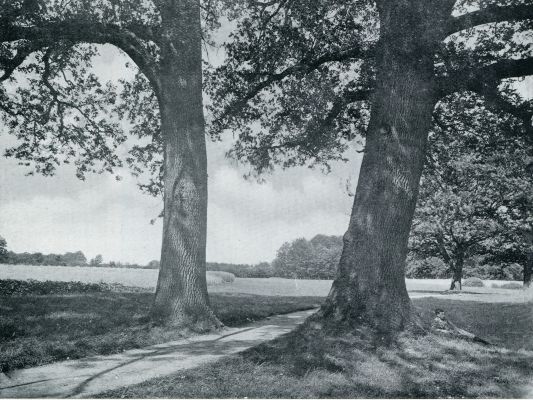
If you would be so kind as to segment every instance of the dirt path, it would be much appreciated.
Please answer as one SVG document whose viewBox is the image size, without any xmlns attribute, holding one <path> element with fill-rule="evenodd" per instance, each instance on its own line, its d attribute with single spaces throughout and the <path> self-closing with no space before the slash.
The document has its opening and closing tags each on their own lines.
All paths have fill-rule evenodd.
<svg viewBox="0 0 533 400">
<path fill-rule="evenodd" d="M 239 352 L 288 332 L 306 319 L 314 310 L 274 316 L 242 328 L 229 328 L 218 334 L 196 336 L 191 338 L 152 346 L 142 349 L 129 350 L 119 354 L 93 357 L 77 360 L 67 361 L 31 368 L 13 371 L 8 375 L 0 373 L 0 398 L 19 398 L 42 397 L 64 398 L 69 397 L 89 397 L 98 393 L 138 383 L 154 378 L 163 376 L 218 360 L 222 357 Z M 426 297 L 444 297 L 457 300 L 473 300 L 493 302 L 523 302 L 531 300 L 531 295 L 517 290 L 507 294 L 485 293 L 474 293 L 440 294 L 432 292 L 428 293 L 410 293 L 411 298 Z M 533 397 L 533 385 L 529 397 Z"/>
<path fill-rule="evenodd" d="M 84 398 L 105 391 L 139 383 L 152 378 L 168 375 L 182 370 L 196 367 L 203 364 L 215 361 L 222 357 L 239 352 L 288 332 L 316 310 L 311 310 L 272 317 L 243 328 L 228 328 L 219 334 L 203 335 L 187 339 L 151 346 L 147 348 L 131 350 L 115 355 L 99 356 L 63 362 L 14 371 L 7 376 L 0 373 L 0 398 L 20 398 L 43 397 L 63 398 L 70 397 Z"/>
</svg>

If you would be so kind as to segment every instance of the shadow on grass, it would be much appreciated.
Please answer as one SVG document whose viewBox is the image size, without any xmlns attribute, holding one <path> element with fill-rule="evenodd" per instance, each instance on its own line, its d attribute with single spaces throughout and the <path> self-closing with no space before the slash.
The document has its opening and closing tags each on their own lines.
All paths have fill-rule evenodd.
<svg viewBox="0 0 533 400">
<path fill-rule="evenodd" d="M 153 298 L 152 293 L 105 293 L 54 295 L 0 296 L 0 372 L 5 372 L 15 369 L 95 355 L 119 353 L 127 349 L 138 348 L 183 338 L 183 333 L 171 328 L 151 325 L 148 316 Z M 322 299 L 314 297 L 287 297 L 211 294 L 211 301 L 218 316 L 226 326 L 240 326 L 272 315 L 314 308 Z"/>
<path fill-rule="evenodd" d="M 429 298 L 414 301 L 424 321 L 428 325 L 436 307 L 445 308 L 448 316 L 461 327 L 468 328 L 477 334 L 490 334 L 490 338 L 509 347 L 485 346 L 462 340 L 430 335 L 418 338 L 403 338 L 392 348 L 374 348 L 359 336 L 327 337 L 321 330 L 294 332 L 216 363 L 111 392 L 105 393 L 101 397 L 243 398 L 355 398 L 359 397 L 430 398 L 460 397 L 479 398 L 513 398 L 527 396 L 525 387 L 533 380 L 533 341 L 531 333 L 533 329 L 532 304 L 495 304 Z M 515 335 L 529 336 L 521 346 L 506 338 L 511 328 Z"/>
</svg>

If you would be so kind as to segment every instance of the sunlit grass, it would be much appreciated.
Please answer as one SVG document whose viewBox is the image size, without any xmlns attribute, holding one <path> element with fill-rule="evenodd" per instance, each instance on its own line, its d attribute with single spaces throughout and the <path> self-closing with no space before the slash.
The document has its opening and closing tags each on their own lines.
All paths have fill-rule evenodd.
<svg viewBox="0 0 533 400">
<path fill-rule="evenodd" d="M 533 321 L 532 304 L 494 304 L 426 298 L 414 301 L 425 323 L 429 325 L 435 307 L 444 308 L 449 317 L 461 327 L 466 327 L 480 335 L 487 334 L 498 346 L 485 346 L 462 340 L 429 335 L 418 338 L 403 338 L 392 348 L 374 348 L 368 341 L 356 336 L 328 337 L 318 330 L 288 335 L 213 364 L 106 393 L 101 397 L 132 397 L 141 398 L 164 397 L 189 398 L 290 398 L 419 397 L 431 398 L 490 397 L 524 397 L 525 386 L 533 380 Z M 520 335 L 525 338 L 521 341 L 515 340 Z M 514 335 L 508 336 L 511 329 Z"/>
<path fill-rule="evenodd" d="M 73 359 L 93 355 L 118 353 L 126 349 L 137 348 L 178 339 L 183 337 L 183 333 L 174 329 L 154 325 L 149 322 L 148 315 L 153 298 L 151 293 L 106 293 L 93 293 L 38 296 L 34 295 L 18 296 L 0 296 L 0 371 L 5 372 L 13 369 L 44 364 L 67 359 Z M 238 326 L 273 315 L 312 308 L 320 302 L 321 298 L 311 297 L 284 297 L 212 294 L 211 301 L 215 312 L 226 326 Z"/>
</svg>

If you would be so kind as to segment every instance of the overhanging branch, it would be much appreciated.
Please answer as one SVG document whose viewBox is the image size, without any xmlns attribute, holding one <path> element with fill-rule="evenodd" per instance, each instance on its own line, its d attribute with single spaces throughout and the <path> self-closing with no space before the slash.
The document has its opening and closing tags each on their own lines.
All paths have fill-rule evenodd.
<svg viewBox="0 0 533 400">
<path fill-rule="evenodd" d="M 502 79 L 514 78 L 533 75 L 533 57 L 516 60 L 502 60 L 486 66 L 478 68 L 471 68 L 455 71 L 446 76 L 437 79 L 439 92 L 440 96 L 443 97 L 452 93 L 464 90 L 470 90 L 482 94 L 487 88 L 491 88 L 499 83 Z"/>
<path fill-rule="evenodd" d="M 308 74 L 316 70 L 321 66 L 330 62 L 335 62 L 364 57 L 368 56 L 372 50 L 364 50 L 359 47 L 355 47 L 349 49 L 326 53 L 314 59 L 304 58 L 297 63 L 285 69 L 278 73 L 268 74 L 263 74 L 263 80 L 254 86 L 241 97 L 226 109 L 219 119 L 223 120 L 227 116 L 235 114 L 246 106 L 247 102 L 253 98 L 264 89 L 277 82 L 281 81 L 289 76 L 299 73 Z"/>
<path fill-rule="evenodd" d="M 0 29 L 0 42 L 13 42 L 25 40 L 31 43 L 41 43 L 41 46 L 51 46 L 62 40 L 74 43 L 112 44 L 124 51 L 147 77 L 158 94 L 160 90 L 160 83 L 157 76 L 152 56 L 145 50 L 142 39 L 133 32 L 127 29 L 110 24 L 101 23 L 90 21 L 70 20 L 72 21 L 50 22 L 44 23 L 38 26 L 24 26 L 4 24 Z"/>
<path fill-rule="evenodd" d="M 38 42 L 37 43 L 33 43 L 22 45 L 18 48 L 15 56 L 11 58 L 0 58 L 0 68 L 2 68 L 4 72 L 0 78 L 0 82 L 5 81 L 11 77 L 13 73 L 26 59 L 30 54 L 42 48 L 44 46 Z"/>
<path fill-rule="evenodd" d="M 466 90 L 477 93 L 482 96 L 488 104 L 495 108 L 514 116 L 522 122 L 526 131 L 526 138 L 531 141 L 533 138 L 533 128 L 531 124 L 531 120 L 533 113 L 531 106 L 525 103 L 518 105 L 514 104 L 502 95 L 498 89 L 499 85 L 503 79 L 514 78 L 533 75 L 533 57 L 519 60 L 503 60 L 493 64 L 477 69 L 468 69 L 455 72 L 447 77 L 443 78 L 439 83 L 440 93 L 443 96 L 456 92 Z"/>
<path fill-rule="evenodd" d="M 490 6 L 473 12 L 467 13 L 457 17 L 452 17 L 448 25 L 447 35 L 451 35 L 462 30 L 489 23 L 495 23 L 507 21 L 516 21 L 529 19 L 533 19 L 533 6 L 530 4 L 517 4 L 519 5 L 504 6 Z"/>
</svg>

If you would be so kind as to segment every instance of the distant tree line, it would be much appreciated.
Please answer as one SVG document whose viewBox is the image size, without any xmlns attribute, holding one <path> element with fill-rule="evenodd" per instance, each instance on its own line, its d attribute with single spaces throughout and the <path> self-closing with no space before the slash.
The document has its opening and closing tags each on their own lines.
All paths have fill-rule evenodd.
<svg viewBox="0 0 533 400">
<path fill-rule="evenodd" d="M 262 262 L 254 265 L 246 264 L 233 264 L 225 263 L 207 262 L 207 271 L 220 271 L 229 272 L 240 278 L 266 278 L 274 276 L 274 272 L 272 267 L 270 263 L 266 262 Z"/>
<path fill-rule="evenodd" d="M 310 240 L 303 238 L 299 238 L 289 243 L 284 243 L 277 252 L 277 256 L 272 263 L 272 268 L 274 276 L 289 278 L 312 279 L 333 279 L 340 259 L 343 245 L 343 241 L 341 236 L 330 236 L 318 234 Z"/>
<path fill-rule="evenodd" d="M 54 266 L 86 266 L 101 267 L 124 268 L 159 268 L 159 261 L 152 261 L 145 266 L 134 263 L 125 263 L 112 261 L 104 262 L 102 254 L 97 255 L 89 261 L 82 251 L 68 252 L 61 254 L 49 253 L 51 254 L 44 254 L 40 252 L 31 253 L 27 252 L 17 253 L 7 250 L 7 241 L 0 235 L 0 263 L 5 264 L 17 265 Z"/>
<path fill-rule="evenodd" d="M 26 265 L 37 265 L 60 266 L 83 266 L 87 265 L 87 260 L 82 251 L 71 252 L 67 252 L 63 254 L 44 254 L 40 252 L 31 253 L 27 252 L 20 253 L 16 253 L 12 251 L 7 251 L 0 257 L 0 262 L 7 264 L 12 264 L 17 265 L 21 264 Z"/>
<path fill-rule="evenodd" d="M 334 279 L 336 270 L 342 251 L 342 236 L 334 236 L 318 235 L 310 240 L 299 238 L 287 243 L 284 243 L 278 251 L 277 256 L 272 263 L 272 276 L 288 278 L 309 279 Z M 523 266 L 517 262 L 505 262 L 492 256 L 492 252 L 486 251 L 482 254 L 471 255 L 464 263 L 462 273 L 464 278 L 475 277 L 493 280 L 523 280 Z M 411 252 L 406 264 L 406 278 L 433 279 L 448 279 L 454 274 L 450 265 L 443 260 L 438 252 L 421 259 L 416 252 Z"/>
</svg>

